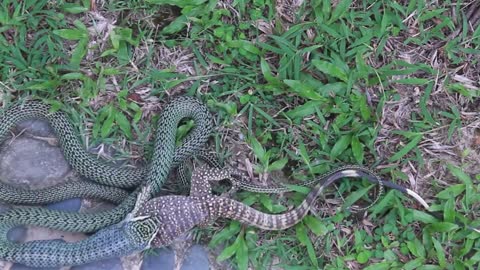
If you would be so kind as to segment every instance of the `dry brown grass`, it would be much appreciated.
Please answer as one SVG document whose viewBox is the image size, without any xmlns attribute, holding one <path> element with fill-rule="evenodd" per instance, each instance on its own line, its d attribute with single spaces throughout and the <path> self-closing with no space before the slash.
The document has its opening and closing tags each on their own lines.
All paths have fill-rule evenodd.
<svg viewBox="0 0 480 270">
<path fill-rule="evenodd" d="M 480 75 L 480 67 L 469 65 L 471 58 L 476 55 L 464 55 L 466 62 L 459 64 L 452 64 L 445 55 L 443 48 L 445 42 L 441 40 L 434 40 L 423 46 L 405 46 L 405 40 L 418 34 L 418 23 L 413 16 L 408 16 L 403 23 L 409 26 L 408 35 L 390 40 L 387 53 L 383 63 L 370 63 L 377 67 L 399 58 L 411 64 L 426 64 L 438 71 L 438 75 L 434 77 L 423 74 L 414 74 L 403 78 L 416 77 L 423 77 L 435 82 L 426 108 L 430 111 L 450 111 L 451 105 L 459 109 L 463 126 L 448 139 L 448 130 L 451 119 L 438 115 L 435 119 L 439 126 L 423 133 L 423 139 L 417 146 L 426 165 L 410 162 L 403 164 L 387 164 L 389 165 L 400 166 L 400 170 L 408 175 L 410 187 L 424 194 L 434 195 L 431 190 L 434 181 L 444 187 L 458 181 L 450 177 L 445 164 L 454 164 L 463 168 L 465 172 L 472 175 L 480 173 L 480 161 L 478 138 L 480 113 L 478 109 L 479 100 L 475 98 L 471 99 L 457 93 L 453 93 L 445 87 L 446 80 L 452 80 L 478 93 L 480 85 L 478 79 Z M 402 136 L 393 134 L 393 130 L 409 131 L 410 123 L 413 114 L 421 115 L 420 101 L 425 92 L 425 87 L 400 85 L 392 85 L 400 97 L 399 100 L 390 100 L 385 103 L 379 122 L 381 128 L 376 143 L 376 148 L 379 156 L 386 160 L 398 150 L 398 145 L 404 145 Z M 468 5 L 463 6 L 472 12 L 474 18 L 479 15 L 478 4 L 473 1 Z M 383 94 L 383 89 L 376 87 L 368 90 L 373 98 L 377 98 Z M 478 20 L 474 19 L 470 21 L 472 29 L 478 24 Z M 460 31 L 454 31 L 445 35 L 458 35 Z M 468 38 L 464 43 L 468 47 Z M 452 7 L 451 13 L 454 14 L 454 7 Z"/>
</svg>

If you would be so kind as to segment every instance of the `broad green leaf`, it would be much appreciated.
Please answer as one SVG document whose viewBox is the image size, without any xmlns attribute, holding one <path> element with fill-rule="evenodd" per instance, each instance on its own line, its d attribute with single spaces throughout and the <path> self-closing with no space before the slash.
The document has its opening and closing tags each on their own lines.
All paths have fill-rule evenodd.
<svg viewBox="0 0 480 270">
<path fill-rule="evenodd" d="M 456 197 L 465 191 L 466 187 L 466 185 L 464 184 L 455 184 L 457 185 L 452 185 L 441 191 L 435 196 L 440 199 L 446 200 L 452 197 Z"/>
<path fill-rule="evenodd" d="M 394 200 L 394 197 L 398 194 L 394 191 L 396 190 L 390 190 L 386 192 L 385 196 L 384 196 L 374 205 L 370 208 L 372 210 L 372 214 L 370 215 L 374 216 L 385 211 L 390 208 L 389 205 L 391 205 Z"/>
<path fill-rule="evenodd" d="M 322 85 L 318 86 L 317 92 L 322 94 L 322 96 L 330 96 L 337 95 L 344 96 L 347 90 L 347 84 L 344 82 L 331 82 L 333 83 L 329 83 Z"/>
<path fill-rule="evenodd" d="M 451 196 L 446 202 L 444 206 L 444 213 L 443 211 L 444 217 L 444 221 L 453 223 L 455 220 L 455 197 L 453 197 Z"/>
<path fill-rule="evenodd" d="M 100 132 L 103 125 L 103 123 L 107 117 L 108 117 L 111 112 L 111 105 L 107 105 L 99 110 L 98 112 L 98 116 L 96 117 L 92 131 L 93 136 L 96 137 L 97 137 Z"/>
<path fill-rule="evenodd" d="M 332 149 L 330 152 L 330 156 L 333 161 L 337 157 L 346 150 L 351 143 L 352 136 L 350 135 L 345 135 L 341 136 L 332 148 Z"/>
<path fill-rule="evenodd" d="M 388 270 L 392 269 L 391 267 L 391 263 L 389 262 L 379 262 L 381 263 L 376 263 L 368 266 L 362 269 L 365 270 Z"/>
<path fill-rule="evenodd" d="M 352 2 L 352 0 L 341 0 L 335 7 L 335 9 L 334 9 L 331 17 L 328 22 L 328 24 L 330 24 L 341 18 L 347 11 L 349 8 Z"/>
<path fill-rule="evenodd" d="M 81 73 L 77 72 L 73 72 L 71 73 L 67 73 L 61 76 L 60 78 L 66 80 L 80 80 L 85 78 L 85 75 Z"/>
<path fill-rule="evenodd" d="M 348 77 L 345 71 L 335 65 L 325 61 L 314 59 L 316 60 L 312 60 L 312 64 L 313 64 L 315 68 L 324 73 L 337 78 L 345 82 L 349 81 L 348 80 Z"/>
<path fill-rule="evenodd" d="M 442 245 L 436 238 L 432 237 L 431 239 L 434 245 L 435 250 L 437 255 L 437 257 L 439 264 L 442 268 L 445 268 L 446 266 L 447 265 L 445 252 L 442 246 Z"/>
<path fill-rule="evenodd" d="M 265 194 L 260 194 L 259 199 L 261 204 L 267 209 L 271 212 L 273 211 L 273 207 L 272 200 L 270 197 Z"/>
<path fill-rule="evenodd" d="M 303 162 L 310 166 L 310 157 L 303 141 L 299 141 L 299 151 L 300 155 L 302 158 Z"/>
<path fill-rule="evenodd" d="M 103 123 L 101 130 L 101 134 L 100 134 L 102 138 L 105 138 L 111 133 L 115 118 L 116 113 L 115 112 L 113 109 L 111 106 L 112 110 L 111 109 L 107 118 Z"/>
<path fill-rule="evenodd" d="M 305 104 L 298 106 L 293 109 L 286 112 L 286 113 L 289 118 L 296 119 L 305 118 L 303 117 L 309 116 L 315 113 L 317 109 L 323 102 L 321 101 L 307 101 Z"/>
<path fill-rule="evenodd" d="M 438 222 L 430 224 L 425 228 L 428 230 L 432 232 L 448 232 L 459 229 L 459 225 L 453 223 L 445 222 Z"/>
<path fill-rule="evenodd" d="M 372 252 L 368 250 L 363 250 L 357 254 L 356 259 L 358 263 L 363 264 L 367 263 L 372 255 Z"/>
<path fill-rule="evenodd" d="M 284 158 L 275 161 L 269 165 L 269 171 L 275 171 L 283 169 L 288 161 L 288 158 Z"/>
<path fill-rule="evenodd" d="M 415 259 L 410 261 L 404 264 L 402 268 L 404 270 L 414 270 L 423 265 L 424 265 L 425 261 L 425 259 L 423 258 L 417 258 Z"/>
<path fill-rule="evenodd" d="M 63 103 L 60 102 L 56 100 L 44 100 L 44 102 L 51 105 L 51 109 L 50 107 L 49 112 L 53 113 L 58 111 L 63 107 Z"/>
<path fill-rule="evenodd" d="M 446 164 L 450 172 L 457 178 L 465 184 L 465 195 L 464 202 L 465 200 L 465 205 L 467 208 L 471 205 L 472 201 L 473 193 L 475 189 L 474 189 L 472 180 L 469 175 L 464 172 L 459 168 L 450 164 Z"/>
<path fill-rule="evenodd" d="M 229 41 L 225 44 L 229 47 L 234 48 L 240 48 L 245 50 L 256 55 L 260 55 L 261 53 L 259 49 L 251 42 L 246 40 L 232 40 L 234 41 Z"/>
<path fill-rule="evenodd" d="M 261 66 L 261 70 L 264 77 L 266 81 L 272 84 L 276 85 L 280 85 L 282 84 L 280 80 L 272 74 L 271 68 L 270 67 L 266 60 L 263 58 L 262 57 L 260 62 Z"/>
<path fill-rule="evenodd" d="M 308 215 L 303 219 L 304 223 L 308 226 L 313 233 L 318 236 L 323 236 L 327 234 L 329 230 L 328 229 L 322 221 L 312 216 Z"/>
<path fill-rule="evenodd" d="M 429 20 L 433 18 L 438 18 L 439 16 L 440 15 L 444 13 L 446 9 L 444 8 L 439 8 L 432 10 L 428 10 L 424 12 L 424 13 L 420 15 L 418 19 L 422 22 L 425 21 Z"/>
<path fill-rule="evenodd" d="M 294 191 L 300 193 L 305 194 L 305 195 L 309 193 L 311 189 L 307 187 L 303 186 L 287 184 L 285 184 L 283 185 L 292 191 Z"/>
<path fill-rule="evenodd" d="M 87 12 L 88 10 L 88 8 L 83 6 L 77 5 L 79 4 L 70 3 L 66 3 L 62 5 L 62 9 L 67 12 L 70 13 L 74 14 L 78 14 L 83 12 Z"/>
<path fill-rule="evenodd" d="M 225 248 L 220 254 L 217 258 L 217 261 L 221 262 L 231 257 L 236 253 L 239 248 L 239 244 L 238 237 L 241 237 L 239 236 L 238 236 L 236 241 L 231 245 Z"/>
<path fill-rule="evenodd" d="M 258 141 L 255 137 L 251 137 L 250 140 L 250 144 L 255 155 L 256 156 L 262 161 L 265 159 L 266 153 L 265 149 L 263 147 Z"/>
<path fill-rule="evenodd" d="M 248 247 L 243 237 L 243 233 L 241 238 L 240 238 L 236 254 L 236 260 L 238 264 L 238 269 L 241 270 L 247 270 L 248 268 Z"/>
<path fill-rule="evenodd" d="M 315 250 L 311 241 L 307 234 L 305 227 L 303 224 L 304 223 L 300 223 L 295 226 L 296 230 L 296 233 L 297 237 L 301 243 L 307 247 L 307 252 L 311 262 L 318 268 L 318 259 L 317 261 Z"/>
<path fill-rule="evenodd" d="M 215 234 L 209 244 L 209 247 L 213 248 L 220 244 L 223 244 L 225 240 L 226 241 L 233 238 L 233 237 L 239 233 L 241 229 L 241 225 L 238 221 L 234 221 L 230 223 L 230 225 Z"/>
<path fill-rule="evenodd" d="M 120 129 L 124 132 L 125 136 L 129 139 L 132 139 L 131 127 L 130 123 L 126 117 L 122 112 L 118 111 L 117 111 L 115 115 L 115 122 L 119 125 Z"/>
<path fill-rule="evenodd" d="M 72 53 L 72 56 L 70 60 L 70 64 L 75 67 L 79 67 L 82 60 L 85 55 L 86 55 L 87 51 L 88 40 L 87 39 L 83 39 L 79 41 L 79 42 Z"/>
<path fill-rule="evenodd" d="M 422 211 L 415 210 L 411 210 L 413 213 L 413 219 L 420 222 L 430 224 L 438 222 L 438 220 L 434 217 L 431 215 Z"/>
<path fill-rule="evenodd" d="M 426 88 L 425 87 L 424 93 L 420 99 L 419 104 L 422 114 L 425 120 L 432 124 L 437 124 L 437 123 L 433 118 L 427 106 L 427 102 L 429 102 L 431 93 L 433 89 L 434 82 L 430 82 Z"/>
<path fill-rule="evenodd" d="M 53 33 L 65 39 L 70 40 L 81 40 L 88 39 L 88 32 L 78 29 L 60 29 L 58 30 L 53 30 Z"/>
<path fill-rule="evenodd" d="M 191 6 L 197 6 L 202 4 L 206 2 L 206 0 L 147 0 L 145 1 L 152 4 L 165 5 L 172 5 L 180 7 Z"/>
<path fill-rule="evenodd" d="M 393 162 L 398 160 L 402 158 L 415 147 L 417 146 L 417 145 L 421 140 L 423 136 L 421 135 L 423 134 L 416 134 L 418 135 L 414 135 L 410 142 L 406 145 L 399 151 L 392 156 L 389 160 L 389 162 Z"/>
<path fill-rule="evenodd" d="M 425 256 L 425 248 L 424 248 L 422 243 L 416 238 L 415 237 L 414 241 L 408 241 L 407 243 L 407 247 L 411 253 L 415 256 L 423 259 Z"/>
<path fill-rule="evenodd" d="M 162 33 L 167 34 L 172 34 L 177 33 L 184 29 L 189 21 L 189 18 L 186 16 L 188 15 L 182 15 L 178 17 L 172 22 L 161 30 Z"/>
<path fill-rule="evenodd" d="M 314 100 L 325 100 L 325 98 L 317 92 L 316 91 L 314 87 L 307 84 L 298 80 L 284 80 L 283 82 L 290 87 L 290 88 L 293 92 L 298 94 L 298 95 L 307 99 Z"/>
<path fill-rule="evenodd" d="M 411 85 L 423 85 L 429 83 L 430 80 L 429 79 L 419 78 L 408 78 L 404 79 L 400 79 L 393 81 L 395 83 Z"/>
<path fill-rule="evenodd" d="M 351 142 L 351 146 L 353 155 L 357 163 L 361 164 L 363 163 L 364 155 L 364 146 L 359 140 L 357 136 L 353 136 Z"/>
<path fill-rule="evenodd" d="M 374 186 L 372 184 L 370 187 L 366 188 L 362 188 L 353 192 L 346 197 L 345 200 L 343 207 L 343 208 L 347 208 L 354 204 L 354 203 L 367 194 L 369 190 Z"/>
<path fill-rule="evenodd" d="M 214 102 L 213 105 L 224 110 L 225 111 L 230 115 L 232 115 L 232 116 L 237 114 L 237 106 L 235 102 Z"/>
<path fill-rule="evenodd" d="M 27 87 L 27 89 L 34 90 L 54 90 L 60 83 L 59 81 L 55 80 L 48 80 L 46 81 L 34 84 L 31 85 Z"/>
</svg>

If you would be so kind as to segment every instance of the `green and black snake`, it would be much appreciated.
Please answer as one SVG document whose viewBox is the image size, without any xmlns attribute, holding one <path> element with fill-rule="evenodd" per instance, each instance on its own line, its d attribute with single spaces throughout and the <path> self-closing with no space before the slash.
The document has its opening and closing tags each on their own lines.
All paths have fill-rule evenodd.
<svg viewBox="0 0 480 270">
<path fill-rule="evenodd" d="M 149 198 L 159 191 L 170 170 L 203 148 L 212 130 L 212 118 L 206 106 L 193 97 L 177 97 L 167 104 L 160 115 L 155 136 L 153 157 L 147 168 L 138 169 L 128 168 L 115 168 L 94 158 L 86 152 L 79 140 L 70 122 L 62 111 L 51 112 L 48 105 L 35 101 L 30 101 L 13 105 L 0 115 L 0 138 L 3 142 L 11 128 L 21 121 L 33 118 L 38 118 L 47 120 L 55 132 L 66 159 L 77 172 L 96 183 L 78 183 L 71 185 L 67 184 L 57 187 L 56 192 L 66 192 L 62 194 L 54 193 L 49 189 L 34 191 L 27 191 L 10 187 L 4 184 L 0 188 L 0 200 L 9 203 L 45 203 L 69 197 L 98 197 L 116 201 L 120 200 L 125 194 L 112 197 L 111 192 L 115 192 L 118 188 L 133 188 L 147 182 L 150 187 Z M 116 255 L 115 250 L 121 251 L 140 248 L 133 244 L 136 240 L 129 240 L 130 235 L 145 230 L 145 226 L 131 226 L 125 221 L 123 225 L 127 234 L 118 233 L 118 225 L 132 210 L 139 194 L 139 187 L 131 193 L 114 209 L 96 213 L 76 213 L 45 209 L 40 207 L 29 207 L 15 208 L 0 215 L 1 240 L 0 245 L 0 259 L 17 261 L 32 266 L 44 266 L 46 261 L 53 265 L 71 265 L 100 259 L 107 255 Z M 66 243 L 58 240 L 50 241 L 37 241 L 22 244 L 12 243 L 6 240 L 6 232 L 11 228 L 20 224 L 46 227 L 63 231 L 82 232 L 93 232 L 101 230 L 90 238 L 77 243 Z M 184 118 L 194 119 L 195 125 L 179 146 L 175 146 L 177 125 Z M 34 199 L 42 198 L 41 202 Z"/>
<path fill-rule="evenodd" d="M 234 180 L 231 171 L 218 168 L 199 170 L 193 175 L 191 197 L 169 196 L 150 199 L 157 193 L 172 167 L 180 164 L 187 158 L 201 151 L 211 131 L 212 125 L 211 117 L 206 107 L 195 99 L 187 97 L 181 97 L 174 100 L 166 106 L 161 115 L 157 130 L 152 161 L 146 169 L 118 169 L 99 162 L 87 154 L 76 137 L 72 127 L 65 115 L 61 112 L 49 113 L 49 106 L 36 102 L 15 105 L 0 115 L 0 138 L 5 139 L 6 134 L 16 123 L 29 118 L 43 118 L 48 120 L 57 134 L 66 158 L 79 173 L 98 183 L 79 183 L 56 186 L 54 190 L 63 194 L 52 194 L 51 190 L 27 191 L 13 188 L 6 185 L 0 187 L 0 198 L 6 202 L 25 203 L 49 202 L 70 197 L 95 197 L 104 198 L 116 202 L 127 196 L 115 209 L 99 213 L 84 214 L 49 210 L 38 207 L 17 208 L 0 215 L 0 259 L 16 262 L 35 267 L 46 267 L 83 264 L 88 262 L 116 256 L 122 256 L 154 246 L 168 245 L 173 239 L 198 224 L 203 224 L 218 217 L 227 217 L 268 230 L 284 229 L 297 223 L 308 211 L 309 207 L 325 187 L 343 177 L 364 177 L 374 183 L 380 183 L 415 197 L 423 206 L 429 207 L 419 196 L 412 191 L 379 179 L 366 169 L 356 166 L 348 166 L 335 170 L 305 184 L 316 185 L 303 203 L 293 211 L 277 216 L 262 213 L 233 200 L 211 195 L 208 180 L 232 179 L 236 186 L 258 192 L 281 192 L 288 191 L 278 187 L 265 188 Z M 97 232 L 85 240 L 73 243 L 68 243 L 61 240 L 33 241 L 21 244 L 8 241 L 5 234 L 11 228 L 21 224 L 35 225 L 68 231 Z M 175 132 L 179 121 L 186 117 L 195 119 L 195 127 L 185 139 L 181 147 L 175 147 Z M 127 188 L 138 186 L 143 182 L 148 187 L 146 192 L 138 188 L 128 196 L 120 192 L 112 197 L 111 193 L 119 191 L 118 187 Z M 127 213 L 133 213 L 127 217 Z"/>
</svg>

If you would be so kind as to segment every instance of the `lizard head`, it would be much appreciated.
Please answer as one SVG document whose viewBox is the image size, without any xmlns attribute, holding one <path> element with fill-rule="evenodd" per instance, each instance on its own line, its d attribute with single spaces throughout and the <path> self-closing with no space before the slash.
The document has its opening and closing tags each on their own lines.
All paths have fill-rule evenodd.
<svg viewBox="0 0 480 270">
<path fill-rule="evenodd" d="M 144 249 L 150 248 L 152 240 L 154 239 L 158 232 L 160 223 L 156 217 L 152 216 L 140 216 L 132 219 L 126 222 L 125 226 L 125 230 L 127 234 L 130 238 L 133 243 L 137 245 L 144 245 Z"/>
</svg>

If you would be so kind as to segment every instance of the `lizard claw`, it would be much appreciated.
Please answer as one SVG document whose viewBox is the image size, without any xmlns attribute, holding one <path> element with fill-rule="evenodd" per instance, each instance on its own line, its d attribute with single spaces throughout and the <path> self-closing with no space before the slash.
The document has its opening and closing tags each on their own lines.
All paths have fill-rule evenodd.
<svg viewBox="0 0 480 270">
<path fill-rule="evenodd" d="M 137 199 L 134 207 L 132 211 L 125 217 L 124 221 L 129 221 L 143 219 L 147 218 L 149 216 L 145 216 L 135 217 L 135 216 L 138 212 L 143 204 L 144 204 L 150 199 L 151 195 L 151 193 L 150 195 L 152 189 L 151 185 L 146 184 L 148 185 L 143 186 L 137 197 Z"/>
</svg>

